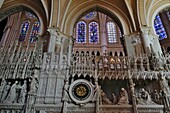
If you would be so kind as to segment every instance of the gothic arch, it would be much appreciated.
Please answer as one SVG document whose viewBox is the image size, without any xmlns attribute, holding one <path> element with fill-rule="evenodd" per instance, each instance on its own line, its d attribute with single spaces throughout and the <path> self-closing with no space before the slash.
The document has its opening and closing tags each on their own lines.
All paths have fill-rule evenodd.
<svg viewBox="0 0 170 113">
<path fill-rule="evenodd" d="M 47 21 L 45 14 L 46 13 L 41 13 L 44 12 L 42 8 L 35 3 L 31 2 L 30 4 L 28 1 L 21 2 L 17 2 L 11 1 L 13 2 L 7 2 L 9 3 L 5 4 L 4 5 L 0 11 L 0 21 L 2 21 L 2 20 L 10 15 L 11 15 L 18 12 L 24 11 L 28 11 L 36 15 L 38 18 L 41 24 L 40 33 L 40 35 L 42 35 L 46 33 Z"/>
<path fill-rule="evenodd" d="M 149 26 L 151 27 L 151 32 L 156 34 L 154 28 L 154 21 L 155 17 L 159 12 L 168 7 L 170 7 L 170 3 L 169 0 L 163 0 L 165 1 L 158 2 L 158 3 L 153 5 L 153 6 L 150 10 L 149 12 L 151 12 L 147 15 L 149 15 L 147 19 L 147 23 L 148 21 L 147 26 Z"/>
<path fill-rule="evenodd" d="M 124 13 L 117 8 L 110 5 L 108 6 L 100 4 L 95 5 L 88 3 L 90 4 L 82 4 L 79 6 L 78 6 L 68 14 L 66 20 L 64 20 L 62 21 L 63 25 L 61 25 L 61 31 L 62 31 L 66 34 L 73 35 L 73 29 L 75 25 L 75 24 L 77 21 L 78 20 L 84 15 L 91 11 L 96 11 L 96 10 L 103 13 L 107 15 L 111 15 L 110 17 L 117 21 L 120 27 L 121 25 L 122 27 L 122 29 L 121 30 L 125 33 L 123 34 L 128 34 L 133 31 L 134 27 L 133 26 L 130 22 L 130 21 Z M 84 5 L 88 7 L 84 7 L 81 5 Z"/>
</svg>

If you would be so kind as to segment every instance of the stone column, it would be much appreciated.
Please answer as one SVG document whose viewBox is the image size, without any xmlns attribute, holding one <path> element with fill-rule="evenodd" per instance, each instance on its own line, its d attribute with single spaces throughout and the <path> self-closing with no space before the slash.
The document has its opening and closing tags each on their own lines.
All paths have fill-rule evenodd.
<svg viewBox="0 0 170 113">
<path fill-rule="evenodd" d="M 48 52 L 54 52 L 55 49 L 56 39 L 58 35 L 57 33 L 57 29 L 55 28 L 49 28 L 48 30 L 50 34 L 50 38 L 48 48 Z"/>
<path fill-rule="evenodd" d="M 131 93 L 132 97 L 132 99 L 133 111 L 134 113 L 138 113 L 136 101 L 136 96 L 135 95 L 134 88 L 135 84 L 133 82 L 132 78 L 129 78 L 130 88 Z M 130 75 L 130 72 L 129 73 Z"/>
<path fill-rule="evenodd" d="M 126 48 L 127 50 L 126 49 L 128 56 L 132 56 L 136 55 L 134 45 L 133 47 L 131 36 L 129 35 L 124 35 Z"/>
<path fill-rule="evenodd" d="M 150 27 L 148 27 L 142 26 L 141 28 L 141 32 L 142 38 L 141 36 L 144 48 L 144 52 L 149 55 L 151 52 L 150 43 L 151 45 L 151 37 L 149 37 Z"/>
<path fill-rule="evenodd" d="M 69 45 L 68 56 L 68 64 L 70 67 L 71 58 L 73 50 L 73 45 L 74 41 L 73 43 L 73 37 L 70 37 L 69 41 Z"/>
<path fill-rule="evenodd" d="M 107 50 L 107 43 L 106 30 L 106 15 L 102 14 L 103 13 L 99 13 L 100 27 L 100 35 L 101 39 L 100 37 L 101 46 L 101 50 L 102 54 L 106 52 Z"/>
</svg>

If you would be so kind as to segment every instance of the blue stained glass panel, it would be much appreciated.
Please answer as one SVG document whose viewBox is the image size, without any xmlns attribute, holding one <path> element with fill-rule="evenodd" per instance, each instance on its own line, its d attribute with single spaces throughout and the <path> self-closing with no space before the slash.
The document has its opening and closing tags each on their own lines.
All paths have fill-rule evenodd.
<svg viewBox="0 0 170 113">
<path fill-rule="evenodd" d="M 92 43 L 99 43 L 99 28 L 98 23 L 94 22 L 91 22 L 89 25 L 89 42 Z"/>
<path fill-rule="evenodd" d="M 86 43 L 86 23 L 82 21 L 81 21 L 77 23 L 77 35 L 76 42 L 79 43 Z"/>
<path fill-rule="evenodd" d="M 96 17 L 97 13 L 98 12 L 91 12 L 85 15 L 86 20 L 87 19 L 92 19 Z"/>
<path fill-rule="evenodd" d="M 167 38 L 167 35 L 164 27 L 162 23 L 162 21 L 159 15 L 156 15 L 154 22 L 154 27 L 157 35 L 159 35 L 159 39 L 161 40 Z"/>
<path fill-rule="evenodd" d="M 37 21 L 33 23 L 32 29 L 30 37 L 30 42 L 36 42 L 38 38 L 38 35 L 40 26 L 40 22 L 38 21 Z"/>
<path fill-rule="evenodd" d="M 29 28 L 30 24 L 31 23 L 27 20 L 23 22 L 21 26 L 20 36 L 19 37 L 19 41 L 22 42 L 24 41 Z"/>
</svg>

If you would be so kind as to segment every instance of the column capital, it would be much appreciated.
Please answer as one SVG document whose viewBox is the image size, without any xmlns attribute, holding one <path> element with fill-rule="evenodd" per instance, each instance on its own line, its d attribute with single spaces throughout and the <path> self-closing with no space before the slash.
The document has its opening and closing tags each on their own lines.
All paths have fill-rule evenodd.
<svg viewBox="0 0 170 113">
<path fill-rule="evenodd" d="M 53 27 L 49 27 L 47 31 L 52 35 L 56 35 L 55 36 L 59 35 L 59 29 Z"/>
<path fill-rule="evenodd" d="M 142 33 L 146 33 L 150 32 L 151 28 L 152 27 L 145 26 L 141 26 L 140 29 Z"/>
</svg>

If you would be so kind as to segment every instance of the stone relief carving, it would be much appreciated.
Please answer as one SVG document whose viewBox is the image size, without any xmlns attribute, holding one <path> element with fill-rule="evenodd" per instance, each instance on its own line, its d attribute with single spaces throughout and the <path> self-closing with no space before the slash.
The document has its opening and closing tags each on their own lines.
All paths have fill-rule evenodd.
<svg viewBox="0 0 170 113">
<path fill-rule="evenodd" d="M 151 105 L 156 104 L 156 103 L 152 101 L 151 97 L 147 90 L 146 90 L 143 88 L 142 88 L 140 93 L 138 95 L 137 99 L 137 103 L 143 105 Z"/>
<path fill-rule="evenodd" d="M 21 87 L 20 93 L 18 99 L 18 103 L 25 103 L 26 96 L 27 92 L 27 82 L 28 81 L 24 80 L 24 83 Z"/>
<path fill-rule="evenodd" d="M 1 100 L 2 104 L 6 98 L 11 87 L 10 84 L 11 86 L 11 82 L 8 82 L 4 87 L 2 93 Z"/>
<path fill-rule="evenodd" d="M 112 95 L 113 101 L 112 102 L 114 105 L 117 104 L 117 98 L 115 94 L 113 92 Z"/>
<path fill-rule="evenodd" d="M 5 79 L 3 77 L 0 85 L 0 98 L 1 96 L 2 97 L 3 90 L 5 86 L 7 83 Z M 0 103 L 1 101 L 1 97 L 0 99 Z"/>
<path fill-rule="evenodd" d="M 38 81 L 39 71 L 36 69 L 34 69 L 34 73 L 31 77 L 30 75 L 30 80 L 31 84 L 30 85 L 30 89 L 29 93 L 36 93 L 38 88 Z"/>
<path fill-rule="evenodd" d="M 18 81 L 14 81 L 16 82 L 12 85 L 8 95 L 4 102 L 5 103 L 11 103 L 15 102 L 16 96 L 17 96 L 16 92 Z"/>
<path fill-rule="evenodd" d="M 164 92 L 165 93 L 167 94 L 165 95 L 170 95 L 170 88 L 168 84 L 168 82 L 165 77 L 166 76 L 162 76 L 160 82 L 160 86 L 161 84 L 162 89 Z"/>
<path fill-rule="evenodd" d="M 101 100 L 101 104 L 106 105 L 111 105 L 112 103 L 107 97 L 104 91 L 102 90 L 100 90 Z"/>
<path fill-rule="evenodd" d="M 123 88 L 121 88 L 120 94 L 120 98 L 117 104 L 120 105 L 129 104 L 129 99 L 128 101 L 129 97 L 128 99 L 128 94 L 126 90 Z"/>
</svg>

